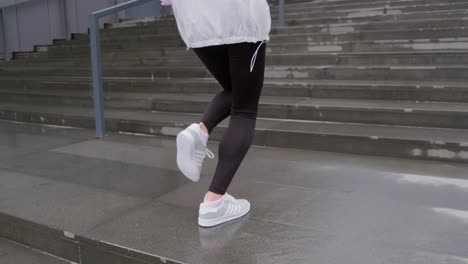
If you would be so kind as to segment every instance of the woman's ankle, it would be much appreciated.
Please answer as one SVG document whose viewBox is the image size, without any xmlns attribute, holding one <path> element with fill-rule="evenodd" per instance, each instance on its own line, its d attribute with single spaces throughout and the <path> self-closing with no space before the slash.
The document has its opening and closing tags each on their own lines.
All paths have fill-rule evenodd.
<svg viewBox="0 0 468 264">
<path fill-rule="evenodd" d="M 207 134 L 209 134 L 208 128 L 207 128 L 203 122 L 200 122 L 199 125 L 201 130 Z"/>
<path fill-rule="evenodd" d="M 202 123 L 199 124 L 200 129 L 199 136 L 200 134 L 200 138 L 205 145 L 208 143 L 209 137 L 208 128 L 207 130 L 206 126 Z"/>
<path fill-rule="evenodd" d="M 207 192 L 204 198 L 204 202 L 213 202 L 218 200 L 222 198 L 224 196 L 222 195 L 211 192 Z"/>
</svg>

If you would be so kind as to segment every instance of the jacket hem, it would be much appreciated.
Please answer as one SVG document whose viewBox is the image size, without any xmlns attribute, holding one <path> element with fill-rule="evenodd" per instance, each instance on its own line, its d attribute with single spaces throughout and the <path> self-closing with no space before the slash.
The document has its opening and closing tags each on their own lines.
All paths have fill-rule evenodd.
<svg viewBox="0 0 468 264">
<path fill-rule="evenodd" d="M 247 42 L 248 43 L 254 43 L 264 41 L 269 41 L 269 36 L 264 36 L 266 37 L 234 37 L 215 39 L 208 40 L 204 41 L 200 41 L 196 42 L 186 43 L 188 48 L 199 48 L 211 46 L 234 44 Z"/>
</svg>

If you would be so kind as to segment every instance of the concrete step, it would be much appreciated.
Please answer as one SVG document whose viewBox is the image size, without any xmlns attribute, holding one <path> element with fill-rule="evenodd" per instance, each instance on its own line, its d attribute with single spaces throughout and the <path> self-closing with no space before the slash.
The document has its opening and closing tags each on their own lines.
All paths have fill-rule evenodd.
<svg viewBox="0 0 468 264">
<path fill-rule="evenodd" d="M 458 18 L 445 17 L 441 18 L 430 18 L 411 20 L 385 21 L 375 21 L 334 23 L 316 25 L 298 26 L 289 26 L 283 29 L 277 28 L 272 29 L 272 34 L 296 34 L 319 33 L 328 33 L 332 34 L 363 31 L 382 30 L 394 30 L 413 29 L 436 28 L 466 27 L 468 23 L 463 17 Z"/>
<path fill-rule="evenodd" d="M 287 12 L 293 12 L 299 10 L 303 10 L 308 8 L 316 10 L 332 10 L 349 9 L 356 8 L 367 9 L 384 6 L 390 7 L 405 6 L 427 5 L 436 4 L 447 4 L 466 3 L 466 0 L 446 0 L 442 1 L 438 0 L 407 0 L 393 1 L 385 0 L 387 1 L 379 0 L 349 0 L 345 1 L 305 1 L 298 3 L 293 3 L 287 2 L 285 7 Z M 278 11 L 277 3 L 270 4 L 270 9 L 273 11 Z"/>
<path fill-rule="evenodd" d="M 331 42 L 354 41 L 387 40 L 397 40 L 402 39 L 406 40 L 423 39 L 458 38 L 468 38 L 468 33 L 464 27 L 456 28 L 435 28 L 413 29 L 391 30 L 384 30 L 364 31 L 356 32 L 324 33 L 292 34 L 280 34 L 271 36 L 271 42 L 277 44 L 296 42 Z M 172 34 L 168 35 L 143 35 L 136 37 L 123 36 L 117 39 L 104 39 L 100 42 L 105 45 L 109 44 L 116 45 L 120 45 L 123 47 L 132 47 L 153 45 L 154 48 L 170 46 L 181 47 L 185 45 L 178 34 Z M 73 40 L 71 41 L 57 41 L 54 45 L 67 46 L 85 46 L 89 44 L 87 40 Z"/>
<path fill-rule="evenodd" d="M 436 65 L 430 66 L 419 66 L 415 65 L 409 66 L 354 66 L 350 65 L 344 66 L 331 66 L 324 65 L 320 66 L 289 66 L 267 68 L 265 74 L 266 78 L 279 79 L 286 79 L 339 80 L 387 80 L 410 81 L 417 81 L 421 80 L 428 81 L 464 81 L 468 79 L 467 75 L 463 74 L 468 68 L 467 66 L 456 65 L 452 66 L 445 65 L 441 66 Z"/>
<path fill-rule="evenodd" d="M 374 16 L 360 16 L 356 17 L 340 16 L 316 17 L 311 17 L 290 19 L 286 20 L 288 26 L 312 25 L 323 24 L 346 23 L 368 23 L 382 21 L 380 22 L 388 21 L 411 20 L 424 19 L 431 18 L 435 19 L 452 18 L 462 18 L 466 16 L 466 9 L 460 10 L 438 10 L 432 11 L 412 12 L 397 14 L 393 14 L 383 13 L 379 15 L 375 14 Z M 161 23 L 159 26 L 163 26 Z"/>
<path fill-rule="evenodd" d="M 32 248 L 6 239 L 0 238 L 0 263 L 5 264 L 31 263 L 32 264 L 70 264 L 70 262 L 51 255 L 45 252 L 38 250 Z"/>
<path fill-rule="evenodd" d="M 397 101 L 415 101 L 468 102 L 468 83 L 432 82 L 424 82 L 418 81 L 414 82 L 364 81 L 358 81 L 346 80 L 342 81 L 330 80 L 291 81 L 287 80 L 274 80 L 266 79 L 262 95 L 284 97 L 308 97 L 315 98 L 348 99 L 384 100 Z M 220 91 L 220 86 L 216 81 L 210 78 L 206 79 L 157 79 L 151 80 L 124 78 L 109 78 L 104 80 L 104 88 L 105 94 L 115 92 L 138 93 L 148 93 L 156 95 L 161 93 L 186 94 L 214 94 Z M 92 87 L 90 78 L 81 78 L 29 79 L 23 78 L 21 79 L 1 79 L 2 91 L 28 92 L 47 91 L 61 91 L 66 93 L 85 92 L 91 95 Z"/>
<path fill-rule="evenodd" d="M 0 230 L 0 236 L 9 238 L 8 242 L 2 242 L 6 240 L 0 239 L 0 251 L 8 251 L 0 255 L 0 260 L 2 264 L 73 264 L 78 263 L 82 264 L 109 263 L 144 263 L 167 264 L 184 264 L 184 263 L 160 256 L 143 252 L 138 250 L 120 246 L 100 240 L 95 240 L 88 237 L 75 235 L 74 233 L 55 227 L 50 227 L 50 224 L 39 221 L 31 221 L 31 219 L 11 215 L 0 212 L 0 222 L 3 226 Z M 91 188 L 82 187 L 82 185 L 76 184 L 72 187 L 64 181 L 63 186 L 67 187 L 68 191 L 75 191 L 80 188 L 78 196 L 81 204 L 76 206 L 85 207 L 88 212 L 91 206 L 84 203 L 86 199 L 94 195 L 95 191 Z M 46 199 L 54 199 L 57 195 L 61 196 L 60 191 L 54 188 Z M 109 199 L 115 199 L 116 193 L 107 192 L 102 192 L 101 195 L 105 195 Z M 64 219 L 56 211 L 52 211 L 47 214 L 57 219 Z M 40 177 L 27 176 L 24 174 L 16 174 L 20 177 L 29 177 L 29 179 L 35 179 Z M 50 184 L 55 185 L 60 181 L 45 180 Z M 45 218 L 44 214 L 36 214 L 38 216 Z M 31 215 L 35 214 L 34 210 L 31 210 Z M 67 222 L 67 228 L 72 225 Z M 32 195 L 37 197 L 37 192 Z"/>
<path fill-rule="evenodd" d="M 453 19 L 457 18 L 462 19 L 467 15 L 468 11 L 466 9 L 444 10 L 439 10 L 415 12 L 401 13 L 397 14 L 391 13 L 374 14 L 373 16 L 362 16 L 352 17 L 336 15 L 338 16 L 317 17 L 309 15 L 296 14 L 291 17 L 289 16 L 286 17 L 286 22 L 289 27 L 294 26 L 313 26 L 333 24 L 356 23 L 389 22 L 410 20 L 433 19 Z M 121 27 L 113 27 L 102 30 L 103 36 L 110 35 L 126 34 L 130 32 L 142 30 L 157 33 L 161 33 L 169 31 L 177 31 L 175 20 L 172 17 L 172 19 L 138 22 Z M 278 30 L 276 21 L 273 21 L 272 26 L 272 33 Z M 74 34 L 74 36 L 80 37 L 85 34 Z"/>
<path fill-rule="evenodd" d="M 461 51 L 463 52 L 468 51 L 468 38 L 448 38 L 442 39 L 387 40 L 365 41 L 305 42 L 285 43 L 281 44 L 269 43 L 267 47 L 267 53 L 272 54 L 309 53 L 325 53 L 348 52 L 368 53 L 377 52 L 425 51 L 427 52 L 434 51 Z M 23 52 L 14 54 L 17 60 L 28 59 L 51 59 L 76 58 L 85 59 L 90 57 L 89 46 L 83 45 L 81 46 L 60 46 L 44 47 L 38 48 L 36 52 Z M 133 54 L 144 53 L 150 56 L 157 56 L 161 57 L 168 56 L 174 57 L 181 56 L 187 56 L 191 53 L 182 47 L 153 47 L 149 44 L 132 47 L 124 47 L 110 44 L 108 45 L 103 45 L 103 56 L 115 57 L 120 54 L 124 54 L 133 53 Z M 18 62 L 9 62 L 12 63 L 20 63 Z"/>
<path fill-rule="evenodd" d="M 423 65 L 401 66 L 359 66 L 349 65 L 345 66 L 325 65 L 318 66 L 283 66 L 267 67 L 265 74 L 266 78 L 274 79 L 301 80 L 379 80 L 408 81 L 457 81 L 462 82 L 468 80 L 468 75 L 465 74 L 468 69 L 468 66 L 458 65 L 437 65 L 427 66 Z M 105 77 L 146 78 L 150 80 L 157 78 L 203 78 L 212 77 L 205 67 L 135 67 L 127 68 L 123 67 L 115 68 L 105 68 L 103 72 Z M 91 72 L 89 68 L 79 68 L 69 69 L 60 67 L 36 68 L 31 67 L 22 69 L 12 68 L 6 68 L 0 69 L 0 77 L 42 76 L 53 77 L 59 76 L 82 77 L 87 77 L 91 76 Z"/>
<path fill-rule="evenodd" d="M 286 18 L 290 26 L 301 22 L 300 20 L 312 17 L 316 18 L 339 17 L 345 17 L 349 19 L 358 18 L 370 18 L 378 16 L 397 15 L 408 13 L 417 13 L 439 11 L 449 11 L 464 10 L 468 5 L 468 1 L 451 1 L 442 3 L 436 0 L 430 1 L 415 1 L 401 2 L 390 5 L 388 2 L 376 1 L 373 2 L 364 7 L 362 3 L 358 5 L 349 6 L 336 5 L 323 8 L 310 5 L 297 6 L 294 8 L 288 7 L 286 13 Z M 112 28 L 122 28 L 147 24 L 156 24 L 163 25 L 175 22 L 173 17 L 169 17 L 162 19 L 156 19 L 152 21 L 145 20 L 144 22 L 138 21 L 126 23 L 125 25 L 116 25 Z M 278 21 L 278 10 L 272 9 L 272 15 L 273 25 L 277 25 Z"/>
<path fill-rule="evenodd" d="M 421 159 L 442 160 L 456 162 L 468 162 L 467 154 L 468 130 L 423 128 L 371 125 L 363 125 L 344 123 L 337 123 L 285 120 L 259 119 L 257 125 L 254 143 L 256 145 L 318 150 L 326 151 Z M 106 115 L 107 128 L 113 131 L 119 131 L 168 136 L 174 136 L 186 126 L 199 120 L 200 116 L 193 114 L 170 113 L 141 111 L 107 110 Z M 6 120 L 90 128 L 94 127 L 93 112 L 91 108 L 62 107 L 14 104 L 0 104 L 0 118 Z M 212 140 L 219 140 L 226 126 L 225 121 L 212 135 Z"/>
<path fill-rule="evenodd" d="M 468 49 L 468 38 L 447 38 L 445 39 L 438 39 L 432 40 L 428 39 L 400 40 L 386 40 L 364 41 L 325 42 L 297 43 L 282 44 L 282 45 L 269 44 L 266 50 L 270 53 L 281 53 L 285 54 L 292 53 L 305 53 L 312 52 L 316 53 L 320 52 L 324 53 L 345 52 L 392 52 L 415 51 L 425 51 L 429 52 L 446 51 L 463 51 Z"/>
<path fill-rule="evenodd" d="M 398 16 L 406 14 L 418 13 L 420 15 L 425 14 L 425 18 L 430 17 L 429 13 L 436 12 L 445 12 L 466 10 L 468 6 L 468 1 L 452 3 L 437 3 L 414 5 L 402 3 L 390 7 L 390 6 L 383 4 L 374 5 L 376 7 L 366 8 L 357 6 L 355 7 L 341 9 L 336 7 L 328 9 L 324 9 L 306 6 L 286 11 L 286 18 L 287 22 L 289 26 L 298 25 L 307 25 L 306 21 L 312 18 L 316 20 L 321 19 L 333 18 L 335 19 L 339 18 L 351 20 L 355 19 L 363 21 L 375 20 L 377 18 L 382 16 L 386 17 L 395 15 Z M 170 19 L 159 20 L 152 22 L 145 22 L 149 24 L 153 23 L 161 26 L 170 24 L 175 22 L 173 18 L 168 18 Z M 273 25 L 278 25 L 277 11 L 272 11 L 272 19 Z"/>
<path fill-rule="evenodd" d="M 399 0 L 391 1 L 373 0 L 328 0 L 287 4 L 287 29 L 272 28 L 272 40 L 268 47 L 268 59 L 264 95 L 261 102 L 259 124 L 255 140 L 256 144 L 279 147 L 291 146 L 299 148 L 412 158 L 447 160 L 467 162 L 468 100 L 468 19 L 468 0 Z M 133 22 L 117 25 L 103 31 L 102 40 L 107 118 L 108 125 L 113 131 L 173 136 L 185 125 L 198 120 L 213 94 L 220 88 L 192 52 L 186 52 L 173 18 L 165 18 L 158 21 L 137 24 Z M 93 120 L 89 62 L 89 42 L 87 34 L 76 34 L 73 41 L 56 41 L 53 47 L 35 47 L 36 53 L 15 54 L 19 57 L 38 59 L 0 63 L 0 111 L 1 119 L 93 128 Z M 272 7 L 273 23 L 277 24 L 277 10 Z M 226 122 L 213 138 L 219 139 Z"/>
<path fill-rule="evenodd" d="M 376 1 L 370 4 L 366 7 L 361 4 L 347 5 L 343 5 L 339 4 L 335 5 L 330 5 L 327 7 L 319 7 L 312 5 L 299 5 L 294 7 L 290 6 L 287 7 L 287 14 L 302 13 L 308 13 L 315 16 L 326 17 L 326 16 L 338 14 L 343 16 L 354 17 L 367 17 L 385 14 L 396 14 L 412 12 L 418 12 L 440 10 L 457 10 L 466 9 L 468 1 L 456 1 L 452 2 L 431 0 L 424 3 L 414 1 L 404 2 L 406 1 L 396 2 L 392 4 Z M 275 9 L 273 9 L 272 15 L 275 17 L 277 13 Z"/>
<path fill-rule="evenodd" d="M 468 37 L 453 38 L 421 39 L 394 39 L 354 41 L 323 41 L 325 42 L 305 41 L 287 42 L 279 43 L 273 42 L 268 44 L 267 52 L 271 54 L 298 53 L 320 53 L 353 52 L 391 52 L 414 51 L 464 51 L 468 50 Z M 185 56 L 190 53 L 184 48 L 182 43 L 172 46 L 168 45 L 164 45 L 157 47 L 152 47 L 150 43 L 134 43 L 125 44 L 108 44 L 102 45 L 102 53 L 111 56 L 121 53 L 132 52 L 136 53 L 141 52 L 163 56 Z M 86 58 L 90 56 L 89 46 L 85 44 L 83 45 L 73 45 L 45 47 L 35 52 L 23 52 L 14 54 L 16 59 L 56 58 L 74 58 L 72 57 Z"/>
<path fill-rule="evenodd" d="M 468 244 L 466 223 L 459 218 L 468 203 L 468 197 L 464 187 L 467 181 L 466 164 L 460 164 L 357 156 L 299 150 L 253 147 L 231 187 L 232 192 L 249 199 L 255 207 L 249 215 L 238 221 L 210 229 L 199 229 L 196 224 L 198 203 L 201 195 L 209 183 L 216 162 L 207 160 L 200 183 L 190 183 L 180 174 L 175 163 L 175 143 L 173 138 L 147 137 L 111 134 L 103 140 L 93 139 L 93 131 L 7 122 L 1 122 L 2 142 L 11 152 L 2 154 L 14 164 L 1 170 L 0 176 L 2 200 L 0 207 L 0 235 L 40 248 L 51 254 L 59 254 L 71 263 L 90 264 L 206 264 L 237 263 L 244 264 L 286 263 L 293 258 L 304 264 L 315 258 L 314 264 L 349 263 L 350 251 L 360 251 L 353 259 L 354 263 L 390 263 L 397 258 L 408 264 L 444 263 L 461 264 L 466 256 L 464 245 Z M 380 146 L 380 150 L 390 152 L 389 141 L 383 138 L 359 145 L 359 135 L 356 142 L 348 147 Z M 446 156 L 455 154 L 448 149 L 453 144 L 441 145 L 433 144 L 427 156 Z M 313 138 L 319 147 L 328 141 L 327 136 Z M 410 153 L 425 155 L 422 149 L 410 149 Z M 356 243 L 356 236 L 368 238 Z M 217 144 L 210 144 L 210 148 L 217 150 Z M 14 264 L 39 264 L 26 262 Z M 419 247 L 427 242 L 423 250 Z M 419 136 L 416 142 L 423 142 Z"/>
<path fill-rule="evenodd" d="M 273 28 L 270 34 L 298 34 L 321 33 L 330 33 L 332 34 L 361 31 L 378 30 L 395 30 L 408 29 L 437 28 L 464 27 L 468 26 L 468 21 L 464 18 L 468 15 L 467 11 L 463 17 L 458 17 L 428 18 L 412 20 L 384 21 L 377 21 L 333 23 L 310 25 L 309 23 L 305 26 L 290 26 L 282 29 L 280 28 Z M 140 26 L 133 28 L 115 30 L 113 31 L 112 29 L 104 31 L 101 39 L 117 39 L 121 37 L 125 37 L 132 36 L 137 37 L 142 35 L 147 36 L 162 34 L 170 34 L 178 31 L 177 27 L 173 24 L 162 27 L 160 25 Z M 84 40 L 89 41 L 89 36 L 86 34 L 75 34 L 73 39 L 80 40 Z"/>
<path fill-rule="evenodd" d="M 440 51 L 399 52 L 335 53 L 330 54 L 316 53 L 310 53 L 298 54 L 286 53 L 270 54 L 267 57 L 267 65 L 274 66 L 297 65 L 401 65 L 455 65 L 459 64 L 464 65 L 468 65 L 468 50 L 466 51 Z M 104 54 L 102 58 L 102 62 L 105 67 L 154 66 L 179 66 L 183 67 L 194 66 L 201 66 L 202 64 L 198 58 L 192 53 L 185 53 L 185 56 L 162 56 L 157 52 L 141 52 L 125 52 L 110 54 Z M 87 57 L 83 58 L 71 58 L 32 60 L 20 60 L 9 63 L 0 63 L 0 68 L 5 67 L 32 67 L 36 66 L 51 67 L 89 67 L 90 63 L 90 59 Z"/>
<path fill-rule="evenodd" d="M 337 99 L 322 99 L 302 97 L 273 97 L 264 96 L 261 100 L 260 105 L 259 116 L 265 118 L 336 122 L 341 122 L 406 126 L 429 127 L 468 129 L 468 104 L 457 103 L 429 102 L 431 103 L 386 101 Z M 108 92 L 106 96 L 106 109 L 140 110 L 182 113 L 202 113 L 213 96 L 201 94 L 196 95 L 128 93 Z M 92 98 L 89 92 L 67 92 L 36 91 L 32 92 L 12 91 L 0 91 L 1 98 L 0 102 L 9 103 L 25 103 L 61 106 L 92 107 L 93 103 Z"/>
</svg>

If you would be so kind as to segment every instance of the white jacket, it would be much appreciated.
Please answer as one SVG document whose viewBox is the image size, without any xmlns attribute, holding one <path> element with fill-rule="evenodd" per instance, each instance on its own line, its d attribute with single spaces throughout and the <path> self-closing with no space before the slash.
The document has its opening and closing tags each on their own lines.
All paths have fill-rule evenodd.
<svg viewBox="0 0 468 264">
<path fill-rule="evenodd" d="M 197 48 L 209 46 L 247 42 L 252 42 L 269 41 L 269 35 L 271 27 L 271 20 L 270 11 L 267 0 L 173 0 L 173 8 L 179 31 L 184 41 L 189 48 Z"/>
</svg>

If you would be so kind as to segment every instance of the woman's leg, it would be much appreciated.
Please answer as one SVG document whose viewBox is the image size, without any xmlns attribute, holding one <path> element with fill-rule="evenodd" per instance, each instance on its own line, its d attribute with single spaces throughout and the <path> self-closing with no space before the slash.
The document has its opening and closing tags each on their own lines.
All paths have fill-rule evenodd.
<svg viewBox="0 0 468 264">
<path fill-rule="evenodd" d="M 228 45 L 223 45 L 221 46 L 216 46 L 194 49 L 194 51 L 211 73 L 221 85 L 223 87 L 223 91 L 219 93 L 212 99 L 201 120 L 201 123 L 205 126 L 210 134 L 214 128 L 231 114 L 232 100 L 232 89 L 230 67 L 228 49 Z"/>
<path fill-rule="evenodd" d="M 209 132 L 223 120 L 230 115 L 232 101 L 230 71 L 228 51 L 227 46 L 213 46 L 194 50 L 210 71 L 223 87 L 223 91 L 217 95 L 213 99 L 201 120 L 200 124 L 193 124 L 188 127 L 177 135 L 177 164 L 181 172 L 189 179 L 196 182 L 200 179 L 204 158 L 212 152 L 207 151 L 207 144 L 209 136 Z"/>
<path fill-rule="evenodd" d="M 239 44 L 228 45 L 229 62 L 232 91 L 232 104 L 230 124 L 224 134 L 219 147 L 219 160 L 214 177 L 210 186 L 209 191 L 213 194 L 224 195 L 233 178 L 251 145 L 255 130 L 259 100 L 264 82 L 265 59 L 266 45 L 258 43 L 243 43 Z"/>
<path fill-rule="evenodd" d="M 244 43 L 240 44 L 228 45 L 229 62 L 232 91 L 232 98 L 231 119 L 229 125 L 224 134 L 219 147 L 219 160 L 214 177 L 210 186 L 209 191 L 205 196 L 204 202 L 200 204 L 198 222 L 201 227 L 210 227 L 240 218 L 248 213 L 251 207 L 247 200 L 237 199 L 225 193 L 240 165 L 251 145 L 255 129 L 256 120 L 259 100 L 263 84 L 265 61 L 265 45 L 259 43 L 255 44 Z"/>
</svg>

